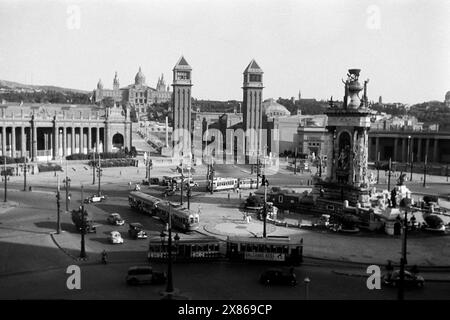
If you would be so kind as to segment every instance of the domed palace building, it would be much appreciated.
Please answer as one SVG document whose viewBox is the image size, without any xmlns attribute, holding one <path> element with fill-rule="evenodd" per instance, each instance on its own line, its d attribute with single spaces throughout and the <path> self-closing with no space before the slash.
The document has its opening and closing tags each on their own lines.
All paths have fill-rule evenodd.
<svg viewBox="0 0 450 320">
<path fill-rule="evenodd" d="M 97 88 L 93 91 L 94 103 L 100 103 L 104 98 L 109 97 L 113 98 L 116 105 L 120 104 L 129 106 L 132 110 L 134 109 L 138 118 L 145 117 L 147 113 L 147 108 L 153 104 L 167 102 L 171 101 L 172 92 L 170 90 L 170 86 L 166 86 L 163 74 L 159 79 L 155 88 L 146 85 L 146 78 L 140 66 L 136 75 L 134 84 L 131 84 L 125 87 L 120 88 L 120 86 L 117 72 L 115 74 L 113 81 L 113 89 L 105 89 L 101 79 L 98 81 Z"/>
</svg>

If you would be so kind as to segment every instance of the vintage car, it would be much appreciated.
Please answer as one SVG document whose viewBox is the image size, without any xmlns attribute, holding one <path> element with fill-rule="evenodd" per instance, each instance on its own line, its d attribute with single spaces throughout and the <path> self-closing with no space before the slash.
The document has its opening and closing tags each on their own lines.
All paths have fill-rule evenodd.
<svg viewBox="0 0 450 320">
<path fill-rule="evenodd" d="M 424 285 L 424 278 L 421 276 L 405 270 L 404 273 L 404 281 L 405 287 L 417 287 L 422 288 Z M 395 272 L 385 274 L 383 277 L 383 283 L 386 285 L 394 287 L 398 286 L 400 282 L 400 270 L 393 271 Z"/>
<path fill-rule="evenodd" d="M 101 202 L 107 199 L 105 195 L 97 195 L 95 194 L 91 196 L 84 200 L 85 203 L 92 203 Z"/>
<path fill-rule="evenodd" d="M 147 234 L 143 229 L 143 228 L 142 224 L 138 223 L 130 223 L 129 226 L 128 235 L 129 233 L 130 238 L 135 239 L 145 239 L 147 238 Z"/>
<path fill-rule="evenodd" d="M 120 226 L 124 225 L 125 221 L 121 218 L 120 214 L 116 213 L 112 213 L 108 216 L 107 220 L 109 224 Z"/>
<path fill-rule="evenodd" d="M 124 241 L 120 233 L 121 232 L 115 231 L 111 231 L 108 237 L 108 241 L 112 244 L 123 244 L 124 242 Z"/>
<path fill-rule="evenodd" d="M 165 272 L 154 271 L 151 266 L 134 266 L 129 268 L 126 278 L 126 282 L 128 285 L 149 284 L 165 284 L 167 277 Z"/>
</svg>

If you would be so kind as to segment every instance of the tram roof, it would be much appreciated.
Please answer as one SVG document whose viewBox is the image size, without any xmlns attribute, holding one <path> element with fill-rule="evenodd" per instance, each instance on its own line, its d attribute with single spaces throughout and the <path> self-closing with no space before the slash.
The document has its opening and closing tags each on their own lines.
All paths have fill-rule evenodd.
<svg viewBox="0 0 450 320">
<path fill-rule="evenodd" d="M 270 236 L 265 238 L 261 237 L 248 237 L 232 236 L 228 236 L 227 241 L 230 242 L 250 243 L 251 244 L 259 243 L 264 244 L 300 244 L 300 240 L 292 239 L 288 237 L 270 237 Z"/>
<path fill-rule="evenodd" d="M 160 207 L 169 207 L 170 203 L 172 205 L 172 209 L 174 213 L 176 211 L 188 214 L 195 214 L 197 213 L 189 209 L 183 207 L 179 207 L 166 200 L 155 197 L 149 194 L 144 193 L 140 191 L 132 191 L 131 190 L 130 195 L 136 196 L 142 199 L 146 199 L 156 204 Z"/>
<path fill-rule="evenodd" d="M 197 244 L 212 243 L 216 243 L 221 242 L 221 240 L 212 236 L 197 236 L 193 237 L 191 236 L 187 236 L 183 234 L 178 234 L 180 238 L 179 243 L 188 243 Z M 155 242 L 161 243 L 161 239 L 158 235 L 158 237 L 154 237 L 150 238 L 149 242 L 152 243 L 157 243 Z"/>
</svg>

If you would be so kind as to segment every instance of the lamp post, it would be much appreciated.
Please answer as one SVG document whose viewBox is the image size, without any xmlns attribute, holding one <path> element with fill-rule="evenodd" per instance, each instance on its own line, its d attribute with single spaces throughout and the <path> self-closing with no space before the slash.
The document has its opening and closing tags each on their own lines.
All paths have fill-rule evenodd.
<svg viewBox="0 0 450 320">
<path fill-rule="evenodd" d="M 305 299 L 308 300 L 309 300 L 309 286 L 310 280 L 307 276 L 304 280 L 305 286 Z"/>
<path fill-rule="evenodd" d="M 22 191 L 27 191 L 26 188 L 27 184 L 26 180 L 27 170 L 27 156 L 25 156 L 24 163 L 24 190 Z"/>
<path fill-rule="evenodd" d="M 93 152 L 93 178 L 92 185 L 95 185 L 96 168 L 95 153 L 95 149 Z"/>
<path fill-rule="evenodd" d="M 168 259 L 167 280 L 167 284 L 165 293 L 165 299 L 171 300 L 173 298 L 174 292 L 173 280 L 172 267 L 172 243 L 171 220 L 171 209 L 172 205 L 173 204 L 169 203 L 169 211 L 167 228 L 168 234 L 168 242 L 167 247 Z M 164 246 L 166 234 L 162 230 L 160 235 L 162 244 Z M 177 233 L 174 238 L 176 247 L 178 245 L 179 237 Z"/>
<path fill-rule="evenodd" d="M 101 178 L 103 169 L 101 167 L 101 157 L 99 153 L 98 155 L 98 164 L 97 168 L 98 184 L 98 196 L 102 195 L 101 194 Z"/>
<path fill-rule="evenodd" d="M 390 187 L 391 175 L 392 165 L 391 158 L 389 158 L 388 171 L 388 191 L 390 191 Z"/>
<path fill-rule="evenodd" d="M 381 183 L 380 182 L 379 178 L 380 162 L 380 152 L 378 152 L 377 157 L 377 184 Z"/>
<path fill-rule="evenodd" d="M 85 213 L 83 197 L 83 185 L 81 185 L 81 220 L 82 224 L 81 229 L 81 245 L 80 258 L 82 259 L 86 259 L 87 257 L 87 255 L 85 249 L 85 238 L 86 228 Z"/>
<path fill-rule="evenodd" d="M 69 193 L 70 183 L 71 179 L 68 176 L 68 172 L 67 159 L 66 162 L 66 177 L 63 181 L 64 184 L 65 182 L 66 199 L 66 210 L 68 213 L 69 209 L 69 204 L 70 200 Z"/>
<path fill-rule="evenodd" d="M 411 152 L 410 163 L 410 179 L 411 183 L 413 179 L 413 168 L 414 154 L 415 153 Z"/>
<path fill-rule="evenodd" d="M 4 188 L 4 202 L 7 202 L 7 182 L 9 179 L 6 167 L 6 157 L 4 157 L 4 168 L 3 172 Z"/>
<path fill-rule="evenodd" d="M 57 191 L 56 195 L 57 203 L 57 231 L 56 229 L 57 234 L 60 234 L 61 229 L 60 216 L 60 190 L 59 175 L 57 178 Z"/>
<path fill-rule="evenodd" d="M 184 182 L 183 167 L 183 163 L 180 164 L 181 170 L 181 180 L 180 197 L 180 204 L 183 205 L 183 188 Z"/>
<path fill-rule="evenodd" d="M 403 207 L 405 215 L 404 216 L 403 228 L 402 255 L 400 262 L 400 280 L 398 290 L 398 300 L 404 300 L 404 286 L 405 270 L 405 266 L 407 263 L 407 213 L 409 208 L 411 204 L 411 199 L 407 198 L 405 198 L 401 200 L 400 206 Z"/>
<path fill-rule="evenodd" d="M 424 188 L 426 188 L 426 184 L 427 168 L 427 154 L 425 155 L 424 170 L 423 185 Z"/>
<path fill-rule="evenodd" d="M 188 206 L 188 210 L 190 209 L 190 205 L 191 189 L 191 178 L 190 174 L 191 168 L 190 166 L 187 167 L 188 171 L 188 177 L 187 194 Z"/>
</svg>

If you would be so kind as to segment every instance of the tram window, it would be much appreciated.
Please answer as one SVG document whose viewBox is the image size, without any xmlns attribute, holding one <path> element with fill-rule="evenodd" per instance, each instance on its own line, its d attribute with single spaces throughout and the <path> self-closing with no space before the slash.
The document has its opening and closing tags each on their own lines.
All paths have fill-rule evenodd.
<svg viewBox="0 0 450 320">
<path fill-rule="evenodd" d="M 283 202 L 283 197 L 281 194 L 278 199 L 278 202 L 281 203 Z"/>
<path fill-rule="evenodd" d="M 189 221 L 190 223 L 194 223 L 194 221 L 193 217 L 189 217 Z"/>
<path fill-rule="evenodd" d="M 282 248 L 279 246 L 277 246 L 276 249 L 276 253 L 282 253 Z"/>
<path fill-rule="evenodd" d="M 288 252 L 288 247 L 287 246 L 283 246 L 283 253 L 287 254 Z"/>
</svg>

